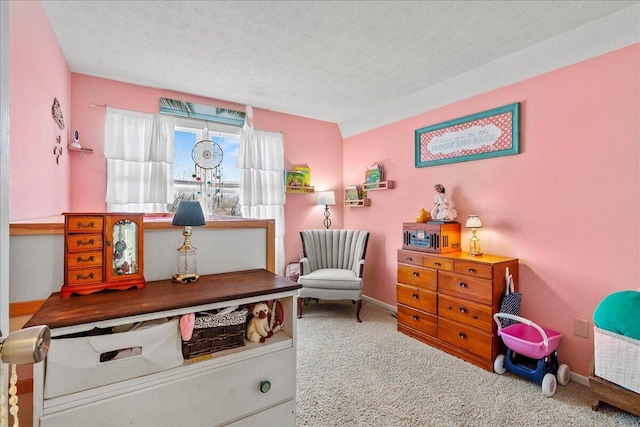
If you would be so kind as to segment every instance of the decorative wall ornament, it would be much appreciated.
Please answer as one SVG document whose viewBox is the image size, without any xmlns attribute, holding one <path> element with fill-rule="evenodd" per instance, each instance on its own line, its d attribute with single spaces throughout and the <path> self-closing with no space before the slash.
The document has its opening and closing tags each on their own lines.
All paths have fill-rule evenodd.
<svg viewBox="0 0 640 427">
<path fill-rule="evenodd" d="M 65 125 L 64 123 L 63 114 L 58 100 L 54 96 L 54 99 L 52 107 L 52 116 L 60 128 L 60 129 L 64 129 Z"/>
<path fill-rule="evenodd" d="M 422 167 L 501 156 L 519 154 L 519 103 L 512 104 L 415 130 L 415 167 Z"/>
</svg>

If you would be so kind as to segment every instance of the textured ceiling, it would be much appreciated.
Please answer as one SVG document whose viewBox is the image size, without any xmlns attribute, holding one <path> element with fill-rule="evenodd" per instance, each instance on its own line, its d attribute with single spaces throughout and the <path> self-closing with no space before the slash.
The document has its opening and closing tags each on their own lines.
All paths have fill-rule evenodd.
<svg viewBox="0 0 640 427">
<path fill-rule="evenodd" d="M 639 1 L 75 1 L 44 1 L 43 5 L 71 71 L 150 87 L 168 89 L 336 123 L 340 123 L 363 114 L 373 107 L 381 106 L 628 7 L 637 5 Z"/>
</svg>

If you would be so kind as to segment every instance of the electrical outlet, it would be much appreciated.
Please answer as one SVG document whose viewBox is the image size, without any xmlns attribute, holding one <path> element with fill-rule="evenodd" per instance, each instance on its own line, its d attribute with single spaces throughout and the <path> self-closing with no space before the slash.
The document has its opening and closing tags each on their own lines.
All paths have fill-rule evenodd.
<svg viewBox="0 0 640 427">
<path fill-rule="evenodd" d="M 589 332 L 590 324 L 588 320 L 574 319 L 574 335 L 585 338 L 589 338 Z"/>
</svg>

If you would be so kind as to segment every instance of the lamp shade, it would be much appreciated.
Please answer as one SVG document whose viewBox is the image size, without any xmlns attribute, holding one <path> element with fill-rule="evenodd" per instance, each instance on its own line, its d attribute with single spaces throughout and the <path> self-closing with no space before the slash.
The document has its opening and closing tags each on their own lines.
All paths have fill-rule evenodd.
<svg viewBox="0 0 640 427">
<path fill-rule="evenodd" d="M 465 225 L 466 228 L 480 228 L 482 227 L 482 223 L 477 215 L 469 215 Z"/>
<path fill-rule="evenodd" d="M 177 226 L 202 226 L 206 224 L 203 212 L 199 201 L 183 201 L 185 200 L 179 202 L 178 208 L 172 220 L 172 225 Z"/>
<path fill-rule="evenodd" d="M 319 193 L 318 191 L 317 204 L 320 205 L 334 205 L 336 204 L 334 191 L 320 191 Z"/>
</svg>

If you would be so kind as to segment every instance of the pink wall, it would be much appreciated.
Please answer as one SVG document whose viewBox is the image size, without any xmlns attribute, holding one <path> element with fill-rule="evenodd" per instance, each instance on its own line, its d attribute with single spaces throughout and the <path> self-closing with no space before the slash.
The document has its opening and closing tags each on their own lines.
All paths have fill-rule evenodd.
<svg viewBox="0 0 640 427">
<path fill-rule="evenodd" d="M 639 288 L 640 233 L 639 70 L 640 44 L 607 54 L 346 139 L 343 156 L 345 185 L 363 182 L 363 169 L 374 162 L 383 164 L 390 178 L 396 181 L 396 189 L 370 193 L 371 206 L 367 208 L 345 208 L 344 227 L 360 227 L 372 232 L 367 258 L 365 295 L 395 306 L 396 263 L 397 249 L 402 246 L 401 223 L 413 221 L 418 209 L 432 205 L 434 183 L 443 183 L 459 214 L 458 221 L 464 222 L 468 214 L 478 214 L 484 224 L 479 233 L 484 252 L 520 258 L 520 289 L 524 293 L 521 315 L 565 334 L 558 355 L 576 372 L 586 376 L 593 351 L 593 340 L 573 336 L 574 318 L 591 321 L 594 308 L 602 298 L 613 291 Z M 414 131 L 420 128 L 508 104 L 521 102 L 521 153 L 517 155 L 423 168 L 414 168 Z M 463 250 L 468 250 L 469 232 L 463 229 Z"/>
<path fill-rule="evenodd" d="M 9 71 L 10 121 L 10 221 L 46 217 L 59 214 L 69 207 L 69 155 L 66 149 L 68 139 L 71 102 L 70 71 L 40 2 L 13 2 L 9 3 L 10 35 Z M 55 97 L 62 107 L 65 129 L 60 129 L 52 117 L 51 109 Z M 53 151 L 54 147 L 64 148 L 57 164 Z M 59 135 L 61 139 L 60 145 L 55 140 Z"/>
</svg>

